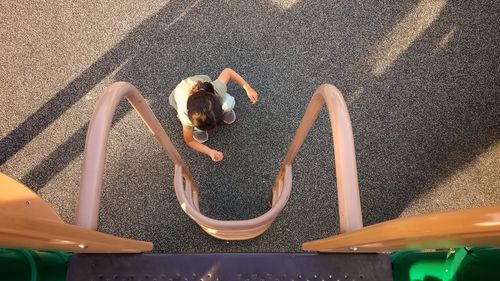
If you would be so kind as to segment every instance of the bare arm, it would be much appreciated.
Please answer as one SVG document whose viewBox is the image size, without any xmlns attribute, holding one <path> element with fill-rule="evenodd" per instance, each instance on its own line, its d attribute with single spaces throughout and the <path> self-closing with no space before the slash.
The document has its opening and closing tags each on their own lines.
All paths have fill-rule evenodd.
<svg viewBox="0 0 500 281">
<path fill-rule="evenodd" d="M 235 71 L 230 68 L 225 68 L 220 74 L 218 78 L 218 80 L 222 82 L 227 85 L 230 81 L 234 82 L 240 86 L 246 91 L 247 95 L 251 101 L 251 102 L 255 104 L 258 100 L 258 95 L 254 89 Z"/>
<path fill-rule="evenodd" d="M 215 162 L 221 161 L 223 159 L 223 155 L 222 152 L 220 152 L 198 142 L 193 138 L 192 132 L 192 128 L 187 126 L 183 126 L 183 133 L 184 139 L 187 145 L 194 150 L 205 154 L 209 156 Z"/>
</svg>

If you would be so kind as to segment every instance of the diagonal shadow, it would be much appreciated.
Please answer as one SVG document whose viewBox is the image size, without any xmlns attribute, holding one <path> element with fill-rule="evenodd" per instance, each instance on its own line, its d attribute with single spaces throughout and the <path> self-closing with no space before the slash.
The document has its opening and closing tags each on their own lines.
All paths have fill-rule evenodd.
<svg viewBox="0 0 500 281">
<path fill-rule="evenodd" d="M 379 78 L 370 73 L 371 66 L 365 60 L 371 50 L 411 8 L 414 1 L 395 4 L 390 1 L 377 5 L 330 1 L 300 1 L 285 12 L 259 0 L 241 3 L 203 3 L 172 29 L 167 29 L 171 15 L 181 10 L 182 2 L 171 2 L 157 14 L 144 22 L 101 59 L 109 61 L 113 66 L 99 65 L 89 68 L 88 77 L 79 81 L 88 88 L 99 80 L 90 76 L 104 77 L 127 58 L 127 62 L 116 75 L 116 79 L 130 81 L 144 93 L 163 124 L 176 124 L 175 114 L 166 110 L 165 89 L 172 89 L 182 77 L 200 73 L 215 74 L 225 66 L 231 66 L 240 71 L 261 92 L 262 102 L 255 108 L 244 102 L 244 95 L 236 86 L 229 89 L 236 97 L 239 122 L 229 129 L 213 132 L 211 145 L 222 148 L 227 157 L 221 165 L 214 165 L 207 159 L 181 145 L 179 151 L 201 186 L 202 208 L 208 216 L 223 219 L 254 218 L 268 208 L 264 196 L 272 184 L 276 171 L 315 87 L 324 82 L 334 83 L 348 98 L 360 87 L 365 90 L 349 105 L 355 137 L 363 211 L 366 225 L 397 217 L 416 196 L 430 190 L 440 181 L 476 157 L 499 138 L 498 93 L 498 54 L 488 48 L 497 45 L 499 20 L 479 6 L 448 1 L 437 21 Z M 334 234 L 337 227 L 335 181 L 332 165 L 333 154 L 327 117 L 321 115 L 298 156 L 294 168 L 294 192 L 285 210 L 267 234 L 255 240 L 230 244 L 209 239 L 183 215 L 176 204 L 163 204 L 175 201 L 175 196 L 164 187 L 172 185 L 161 176 L 136 178 L 118 175 L 132 171 L 131 167 L 164 167 L 163 159 L 152 157 L 124 157 L 110 162 L 107 189 L 110 195 L 103 197 L 102 212 L 104 231 L 120 234 L 134 233 L 154 242 L 163 251 L 297 251 L 301 242 Z M 85 125 L 25 177 L 26 184 L 40 188 L 83 151 Z M 454 25 L 458 33 L 441 52 L 433 53 L 431 48 Z M 125 204 L 139 206 L 137 211 L 142 220 L 120 217 Z M 182 144 L 178 127 L 166 129 L 175 142 Z M 120 198 L 124 188 L 131 194 L 141 194 L 144 198 Z M 129 109 L 121 108 L 114 121 L 121 120 Z M 150 219 L 150 214 L 160 216 L 162 220 Z"/>
<path fill-rule="evenodd" d="M 110 50 L 61 90 L 53 97 L 6 136 L 0 140 L 0 165 L 4 164 L 8 160 L 63 114 L 79 100 L 107 76 L 120 66 L 122 63 L 153 45 L 155 37 L 150 34 L 152 29 L 144 29 L 144 25 L 151 25 L 151 21 L 157 16 L 154 15 L 132 31 L 118 44 Z M 172 19 L 167 27 L 170 27 L 178 21 L 184 18 L 184 13 L 197 4 L 199 0 L 194 1 L 190 1 L 183 7 L 182 3 L 187 1 L 170 2 L 157 13 Z M 32 175 L 27 178 L 34 178 Z M 181 15 L 175 15 L 176 12 Z M 180 11 L 176 10 L 180 7 Z"/>
<path fill-rule="evenodd" d="M 63 114 L 67 110 L 72 106 L 115 69 L 130 55 L 128 48 L 121 48 L 115 47 L 99 59 L 46 103 L 39 109 L 25 120 L 10 133 L 0 140 L 0 166 L 4 163 L 31 141 L 47 127 Z"/>
<path fill-rule="evenodd" d="M 39 134 L 100 82 L 119 67 L 123 62 L 133 58 L 140 57 L 140 53 L 146 51 L 154 42 L 154 36 L 150 36 L 151 28 L 145 29 L 144 26 L 152 26 L 152 20 L 160 14 L 169 20 L 172 13 L 171 5 L 180 7 L 179 15 L 174 17 L 167 25 L 167 29 L 184 18 L 185 14 L 198 4 L 199 0 L 190 2 L 185 9 L 178 3 L 171 2 L 136 28 L 123 40 L 99 59 L 40 108 L 0 141 L 0 165 L 5 162 Z M 55 176 L 60 172 L 72 161 L 82 153 L 85 145 L 86 134 L 89 123 L 87 122 L 54 151 L 20 180 L 27 183 L 33 190 L 37 191 L 42 188 Z M 131 110 L 130 106 L 120 106 L 114 116 L 112 126 L 123 118 Z M 118 80 L 127 80 L 126 76 Z"/>
</svg>

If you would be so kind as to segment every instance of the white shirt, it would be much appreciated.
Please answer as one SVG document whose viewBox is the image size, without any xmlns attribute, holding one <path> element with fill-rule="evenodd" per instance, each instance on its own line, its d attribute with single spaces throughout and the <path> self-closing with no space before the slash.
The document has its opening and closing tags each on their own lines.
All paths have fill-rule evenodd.
<svg viewBox="0 0 500 281">
<path fill-rule="evenodd" d="M 197 75 L 185 79 L 178 84 L 171 94 L 173 96 L 176 106 L 179 119 L 183 125 L 191 127 L 195 127 L 189 119 L 187 113 L 187 102 L 190 95 L 192 89 L 196 83 L 200 81 L 205 82 L 211 82 L 214 87 L 215 93 L 219 98 L 221 102 L 223 111 L 227 112 L 231 111 L 234 107 L 235 103 L 234 97 L 233 97 L 227 93 L 227 86 L 222 82 L 218 80 L 212 81 L 209 76 L 203 75 Z"/>
</svg>

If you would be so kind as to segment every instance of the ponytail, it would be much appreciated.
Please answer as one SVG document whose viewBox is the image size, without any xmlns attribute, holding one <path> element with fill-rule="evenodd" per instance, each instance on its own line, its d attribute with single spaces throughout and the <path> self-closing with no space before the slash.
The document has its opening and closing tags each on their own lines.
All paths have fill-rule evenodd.
<svg viewBox="0 0 500 281">
<path fill-rule="evenodd" d="M 206 131 L 210 130 L 214 128 L 221 123 L 224 112 L 223 112 L 221 103 L 218 97 L 213 93 L 213 87 L 210 83 L 206 82 L 204 83 L 199 83 L 193 88 L 198 90 L 189 96 L 187 103 L 187 113 L 188 117 L 194 126 L 199 129 Z M 212 90 L 211 92 L 204 88 L 205 84 L 209 84 Z M 202 86 L 201 88 L 198 86 Z"/>
</svg>

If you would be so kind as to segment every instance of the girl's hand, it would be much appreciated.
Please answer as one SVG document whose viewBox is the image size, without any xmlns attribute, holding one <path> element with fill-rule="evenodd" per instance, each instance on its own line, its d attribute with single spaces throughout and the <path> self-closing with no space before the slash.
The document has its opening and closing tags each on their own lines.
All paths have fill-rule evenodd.
<svg viewBox="0 0 500 281">
<path fill-rule="evenodd" d="M 251 87 L 247 84 L 242 87 L 246 90 L 247 95 L 252 103 L 255 104 L 258 100 L 258 95 L 256 91 Z"/>
<path fill-rule="evenodd" d="M 209 154 L 209 155 L 214 162 L 218 162 L 222 160 L 223 160 L 223 153 L 216 150 L 214 150 L 212 149 Z"/>
</svg>

